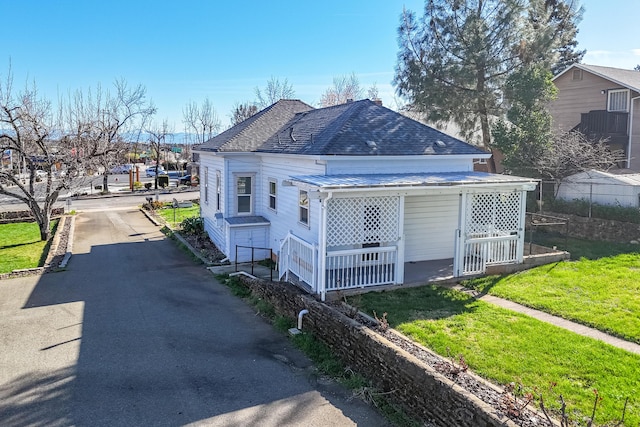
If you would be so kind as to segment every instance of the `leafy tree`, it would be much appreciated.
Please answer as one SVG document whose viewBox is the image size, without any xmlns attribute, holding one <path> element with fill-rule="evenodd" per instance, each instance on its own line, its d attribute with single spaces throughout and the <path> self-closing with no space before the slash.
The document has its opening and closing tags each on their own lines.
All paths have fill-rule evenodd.
<svg viewBox="0 0 640 427">
<path fill-rule="evenodd" d="M 258 112 L 257 105 L 246 102 L 244 103 L 237 103 L 235 104 L 231 113 L 231 121 L 232 127 L 239 123 L 249 118 Z"/>
<path fill-rule="evenodd" d="M 272 76 L 267 82 L 266 88 L 262 89 L 258 87 L 255 88 L 256 104 L 259 109 L 262 109 L 282 99 L 292 99 L 295 95 L 293 88 L 286 78 L 282 81 Z"/>
<path fill-rule="evenodd" d="M 424 15 L 418 18 L 413 12 L 404 11 L 399 29 L 399 41 L 400 49 L 394 82 L 400 95 L 409 99 L 412 110 L 423 114 L 428 121 L 436 123 L 455 122 L 466 139 L 488 148 L 491 146 L 491 122 L 504 115 L 503 88 L 507 78 L 522 66 L 535 63 L 547 67 L 556 62 L 560 48 L 569 36 L 559 40 L 553 35 L 560 33 L 559 25 L 577 21 L 575 7 L 566 9 L 571 12 L 551 18 L 558 9 L 554 4 L 565 4 L 565 1 L 520 0 L 427 0 Z"/>
<path fill-rule="evenodd" d="M 508 120 L 500 119 L 493 129 L 493 142 L 492 147 L 498 149 L 504 156 L 503 165 L 506 171 L 511 173 L 529 176 L 537 175 L 537 161 L 550 146 L 552 141 L 552 133 L 551 129 L 552 119 L 546 107 L 547 103 L 555 97 L 557 90 L 552 81 L 552 76 L 551 72 L 538 65 L 532 65 L 516 70 L 507 80 L 504 89 L 505 98 L 510 106 L 506 116 Z"/>
<path fill-rule="evenodd" d="M 194 134 L 196 139 L 196 143 L 200 144 L 205 142 L 217 134 L 221 128 L 221 124 L 216 111 L 208 96 L 200 106 L 194 101 L 187 104 L 183 109 L 183 120 L 186 130 Z"/>
</svg>

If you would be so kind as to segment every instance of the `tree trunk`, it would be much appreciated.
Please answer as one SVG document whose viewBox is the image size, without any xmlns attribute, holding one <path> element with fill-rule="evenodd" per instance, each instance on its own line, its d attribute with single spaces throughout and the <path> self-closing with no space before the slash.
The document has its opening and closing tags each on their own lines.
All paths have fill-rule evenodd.
<svg viewBox="0 0 640 427">
<path fill-rule="evenodd" d="M 108 193 L 108 172 L 105 171 L 103 177 L 103 191 L 104 193 Z"/>
<path fill-rule="evenodd" d="M 49 210 L 45 210 L 41 216 L 42 220 L 38 222 L 40 232 L 40 236 L 42 241 L 47 241 L 51 238 L 50 223 L 51 217 L 51 213 Z"/>
</svg>

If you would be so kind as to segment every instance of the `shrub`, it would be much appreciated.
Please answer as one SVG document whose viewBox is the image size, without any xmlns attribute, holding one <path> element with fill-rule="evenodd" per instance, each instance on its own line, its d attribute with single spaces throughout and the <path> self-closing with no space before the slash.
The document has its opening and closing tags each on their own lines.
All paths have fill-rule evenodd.
<svg viewBox="0 0 640 427">
<path fill-rule="evenodd" d="M 143 184 L 139 181 L 135 181 L 133 184 L 133 188 L 137 190 L 141 189 L 143 186 Z"/>
<path fill-rule="evenodd" d="M 204 223 L 202 217 L 190 217 L 182 221 L 180 225 L 183 233 L 189 235 L 199 235 L 204 233 Z"/>
<path fill-rule="evenodd" d="M 148 182 L 144 184 L 145 189 L 150 190 L 153 184 L 150 182 Z"/>
</svg>

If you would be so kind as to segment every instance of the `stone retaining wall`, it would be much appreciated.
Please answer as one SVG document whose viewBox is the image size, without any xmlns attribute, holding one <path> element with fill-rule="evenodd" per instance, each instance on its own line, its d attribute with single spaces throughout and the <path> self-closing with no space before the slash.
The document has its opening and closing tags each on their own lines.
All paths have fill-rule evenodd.
<svg viewBox="0 0 640 427">
<path fill-rule="evenodd" d="M 326 343 L 342 362 L 367 378 L 377 389 L 387 393 L 386 398 L 400 406 L 412 417 L 434 425 L 455 427 L 516 426 L 513 422 L 501 415 L 490 406 L 439 373 L 432 368 L 370 329 L 329 306 L 314 299 L 288 283 L 264 281 L 239 275 L 240 280 L 255 294 L 260 296 L 275 307 L 277 312 L 284 316 L 294 319 L 303 308 L 310 311 L 303 318 L 303 331 L 310 331 Z"/>
<path fill-rule="evenodd" d="M 567 234 L 571 237 L 593 240 L 597 240 L 628 243 L 632 241 L 640 242 L 640 224 L 596 218 L 588 218 L 575 215 L 559 213 L 545 212 L 544 215 L 550 215 L 568 220 L 568 225 L 550 226 L 540 227 L 541 231 L 549 230 L 563 234 Z"/>
<path fill-rule="evenodd" d="M 33 216 L 30 210 L 24 210 L 22 211 L 12 211 L 0 212 L 0 223 L 6 223 L 23 221 L 28 220 L 33 220 Z M 52 211 L 52 217 L 60 216 L 64 214 L 64 208 L 53 208 Z"/>
</svg>

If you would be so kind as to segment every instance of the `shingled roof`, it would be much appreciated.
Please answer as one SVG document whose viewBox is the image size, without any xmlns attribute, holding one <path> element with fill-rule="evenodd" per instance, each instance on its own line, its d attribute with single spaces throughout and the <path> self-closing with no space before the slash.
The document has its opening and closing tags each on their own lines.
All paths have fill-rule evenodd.
<svg viewBox="0 0 640 427">
<path fill-rule="evenodd" d="M 316 110 L 300 101 L 290 100 L 281 100 L 269 107 L 208 141 L 199 148 L 203 151 L 232 152 L 258 152 L 313 155 L 368 156 L 435 155 L 475 155 L 484 156 L 489 154 L 479 148 L 448 135 L 377 104 L 369 100 L 362 100 Z"/>
<path fill-rule="evenodd" d="M 326 108 L 311 110 L 297 114 L 274 135 L 269 138 L 257 151 L 263 152 L 313 155 L 365 156 L 369 155 L 386 156 L 411 155 L 483 155 L 488 154 L 476 147 L 402 115 L 368 100 L 361 100 Z"/>
<path fill-rule="evenodd" d="M 247 152 L 254 151 L 287 122 L 294 117 L 296 113 L 307 111 L 314 108 L 298 100 L 287 100 L 283 99 L 262 110 L 249 118 L 207 141 L 199 147 L 199 151 L 242 152 Z"/>
<path fill-rule="evenodd" d="M 624 69 L 609 67 L 584 64 L 574 64 L 554 78 L 555 81 L 559 76 L 564 74 L 575 67 L 586 71 L 616 83 L 622 86 L 635 91 L 640 92 L 640 72 L 633 70 Z"/>
</svg>

